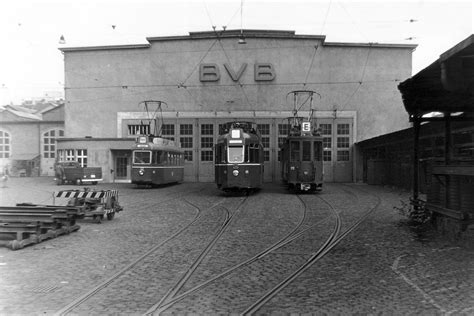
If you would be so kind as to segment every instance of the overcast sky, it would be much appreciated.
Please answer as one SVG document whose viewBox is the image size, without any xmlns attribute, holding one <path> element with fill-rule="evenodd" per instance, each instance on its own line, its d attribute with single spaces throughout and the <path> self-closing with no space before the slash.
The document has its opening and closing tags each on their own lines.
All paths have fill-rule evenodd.
<svg viewBox="0 0 474 316">
<path fill-rule="evenodd" d="M 215 0 L 49 0 L 5 0 L 0 7 L 0 105 L 41 96 L 50 91 L 59 91 L 63 90 L 64 74 L 63 57 L 58 47 L 146 43 L 146 37 L 178 35 L 186 35 L 193 31 L 210 31 L 213 25 L 220 29 L 225 26 L 229 29 L 250 29 L 295 30 L 296 34 L 325 35 L 328 42 L 367 42 L 417 44 L 417 48 L 413 54 L 413 74 L 428 66 L 444 52 L 474 33 L 472 1 L 464 0 L 381 0 L 359 1 L 337 0 Z M 67 43 L 63 46 L 58 42 L 62 34 Z"/>
</svg>

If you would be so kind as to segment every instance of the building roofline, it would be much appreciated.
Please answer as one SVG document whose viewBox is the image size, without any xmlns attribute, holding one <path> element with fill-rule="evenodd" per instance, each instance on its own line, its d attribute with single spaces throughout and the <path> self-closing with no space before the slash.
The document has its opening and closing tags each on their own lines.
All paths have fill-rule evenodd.
<svg viewBox="0 0 474 316">
<path fill-rule="evenodd" d="M 246 39 L 251 38 L 289 39 L 314 40 L 322 41 L 321 42 L 323 46 L 348 47 L 366 47 L 389 48 L 395 48 L 414 49 L 418 46 L 414 44 L 362 43 L 338 42 L 325 42 L 326 36 L 324 35 L 315 35 L 295 34 L 295 31 L 287 30 L 281 30 L 235 29 L 234 30 L 216 31 L 209 31 L 189 32 L 189 35 L 166 36 L 152 37 L 146 37 L 148 44 L 113 45 L 107 46 L 62 47 L 58 49 L 63 52 L 87 51 L 108 50 L 131 49 L 139 49 L 150 48 L 152 42 L 180 41 L 225 38 L 238 38 L 243 35 Z"/>
<path fill-rule="evenodd" d="M 62 52 L 67 52 L 84 51 L 88 51 L 109 50 L 115 50 L 136 49 L 140 49 L 147 48 L 151 47 L 151 44 L 129 44 L 125 45 L 112 45 L 96 46 L 92 46 L 70 47 L 65 47 L 57 48 Z"/>
</svg>

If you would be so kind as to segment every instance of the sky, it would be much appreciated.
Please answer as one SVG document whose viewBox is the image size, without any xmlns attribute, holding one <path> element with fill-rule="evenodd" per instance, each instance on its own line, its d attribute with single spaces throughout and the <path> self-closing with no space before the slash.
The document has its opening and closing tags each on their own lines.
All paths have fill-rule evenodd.
<svg viewBox="0 0 474 316">
<path fill-rule="evenodd" d="M 474 33 L 474 4 L 468 0 L 372 0 L 366 1 L 344 0 L 51 0 L 3 0 L 0 9 L 0 105 L 20 103 L 24 100 L 34 99 L 64 91 L 64 62 L 60 47 L 94 46 L 147 43 L 146 37 L 186 35 L 194 31 L 210 31 L 214 25 L 217 30 L 228 29 L 253 29 L 290 30 L 302 35 L 325 35 L 328 42 L 393 43 L 418 45 L 413 54 L 413 75 L 439 58 L 441 54 Z M 61 36 L 65 38 L 65 44 L 58 43 Z"/>
</svg>

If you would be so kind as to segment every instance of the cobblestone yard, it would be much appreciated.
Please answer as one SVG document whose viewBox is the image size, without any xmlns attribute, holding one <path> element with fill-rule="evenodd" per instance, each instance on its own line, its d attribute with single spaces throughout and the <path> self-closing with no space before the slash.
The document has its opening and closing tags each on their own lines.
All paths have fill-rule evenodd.
<svg viewBox="0 0 474 316">
<path fill-rule="evenodd" d="M 0 248 L 0 315 L 51 315 L 65 311 L 66 307 L 88 293 L 94 294 L 66 313 L 84 315 L 141 315 L 160 300 L 188 269 L 216 233 L 228 214 L 234 214 L 228 226 L 177 294 L 191 289 L 256 255 L 288 234 L 301 222 L 307 234 L 203 287 L 162 311 L 163 315 L 190 314 L 240 314 L 255 300 L 304 263 L 322 244 L 333 224 L 329 204 L 341 216 L 342 232 L 379 201 L 380 205 L 362 224 L 343 239 L 323 257 L 261 307 L 255 314 L 402 315 L 474 315 L 474 248 L 455 243 L 427 228 L 414 227 L 399 211 L 402 203 L 408 201 L 409 193 L 390 188 L 360 184 L 326 184 L 322 192 L 302 195 L 301 200 L 278 184 L 267 184 L 264 189 L 248 197 L 236 195 L 225 196 L 211 183 L 184 183 L 152 189 L 135 188 L 130 184 L 99 184 L 92 189 L 119 189 L 119 201 L 124 210 L 112 220 L 104 220 L 99 224 L 89 220 L 78 221 L 81 228 L 77 231 L 14 251 L 4 247 Z M 11 178 L 5 187 L 0 188 L 0 205 L 7 206 L 22 202 L 53 204 L 53 191 L 82 188 L 70 185 L 56 186 L 52 178 Z M 170 240 L 182 228 L 182 233 Z M 114 276 L 118 277 L 104 286 Z M 67 202 L 56 200 L 56 204 Z"/>
</svg>

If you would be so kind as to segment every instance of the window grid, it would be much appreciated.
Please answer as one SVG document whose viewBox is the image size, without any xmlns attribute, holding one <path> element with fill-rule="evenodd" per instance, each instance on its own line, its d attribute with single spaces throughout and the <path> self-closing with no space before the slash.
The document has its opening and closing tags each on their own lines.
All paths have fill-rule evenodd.
<svg viewBox="0 0 474 316">
<path fill-rule="evenodd" d="M 337 124 L 337 134 L 340 135 L 349 135 L 350 133 L 349 124 Z"/>
<path fill-rule="evenodd" d="M 349 137 L 337 137 L 337 148 L 349 148 Z"/>
<path fill-rule="evenodd" d="M 270 135 L 270 124 L 257 124 L 257 129 L 260 131 L 261 135 Z"/>
<path fill-rule="evenodd" d="M 175 125 L 173 124 L 163 124 L 161 129 L 162 135 L 175 135 Z"/>
<path fill-rule="evenodd" d="M 213 148 L 213 137 L 201 137 L 201 147 L 202 149 L 207 148 Z"/>
<path fill-rule="evenodd" d="M 81 167 L 87 167 L 87 150 L 85 149 L 78 149 L 76 153 L 77 160 L 79 163 Z"/>
<path fill-rule="evenodd" d="M 332 147 L 332 141 L 331 137 L 323 137 L 323 148 L 326 149 L 331 149 Z"/>
<path fill-rule="evenodd" d="M 349 151 L 347 150 L 338 150 L 337 153 L 337 161 L 349 161 Z"/>
<path fill-rule="evenodd" d="M 213 151 L 211 150 L 204 150 L 206 151 L 201 151 L 201 161 L 213 161 Z"/>
<path fill-rule="evenodd" d="M 193 146 L 193 137 L 180 137 L 180 141 L 182 149 L 183 148 L 192 148 Z"/>
<path fill-rule="evenodd" d="M 321 130 L 321 135 L 332 135 L 332 124 L 320 124 L 319 127 Z"/>
<path fill-rule="evenodd" d="M 278 124 L 278 131 L 279 135 L 288 135 L 289 131 L 289 124 Z"/>
<path fill-rule="evenodd" d="M 202 124 L 201 127 L 201 135 L 213 135 L 213 124 Z"/>
<path fill-rule="evenodd" d="M 128 134 L 129 136 L 140 135 L 150 135 L 150 126 L 149 124 L 145 125 L 141 124 L 130 124 L 126 127 L 128 127 Z"/>
<path fill-rule="evenodd" d="M 327 150 L 324 150 L 323 153 L 323 161 L 332 161 L 332 152 Z"/>
<path fill-rule="evenodd" d="M 191 124 L 180 124 L 180 135 L 192 135 L 193 133 L 193 125 Z"/>
<path fill-rule="evenodd" d="M 0 131 L 0 158 L 10 158 L 11 153 L 10 152 L 10 135 L 9 133 L 4 131 Z"/>
<path fill-rule="evenodd" d="M 193 152 L 189 150 L 185 150 L 184 153 L 184 160 L 187 161 L 193 161 Z"/>
<path fill-rule="evenodd" d="M 57 130 L 51 130 L 43 134 L 43 157 L 46 158 L 55 158 L 56 156 L 56 139 L 62 137 L 64 137 L 64 130 L 59 129 Z"/>
</svg>

